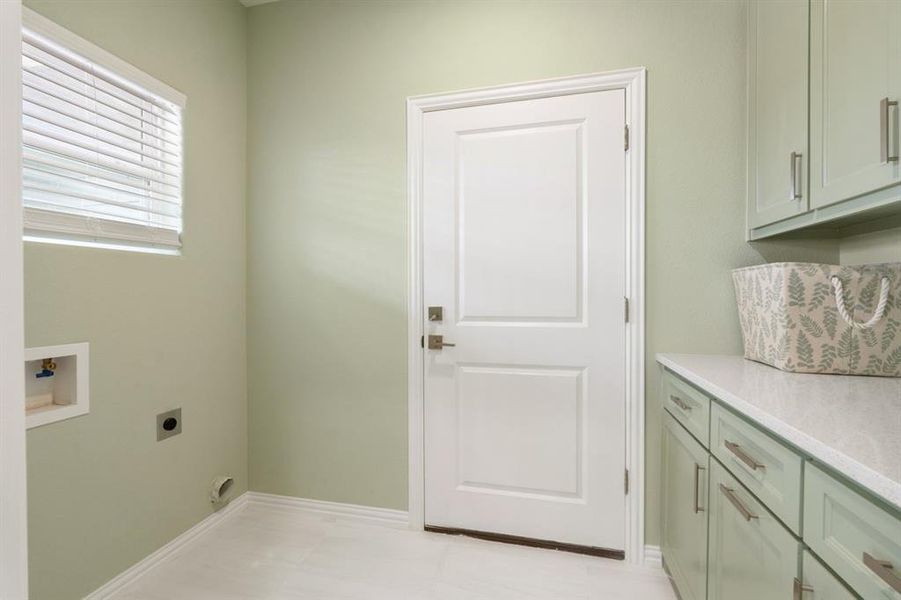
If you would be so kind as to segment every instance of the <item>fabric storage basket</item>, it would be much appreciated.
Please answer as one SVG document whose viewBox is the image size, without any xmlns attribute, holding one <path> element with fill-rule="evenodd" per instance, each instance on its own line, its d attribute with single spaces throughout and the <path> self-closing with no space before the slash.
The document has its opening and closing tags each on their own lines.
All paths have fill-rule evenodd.
<svg viewBox="0 0 901 600">
<path fill-rule="evenodd" d="M 746 358 L 792 372 L 847 374 L 901 377 L 901 262 L 853 267 L 805 263 L 775 263 L 733 270 L 733 276 Z"/>
</svg>

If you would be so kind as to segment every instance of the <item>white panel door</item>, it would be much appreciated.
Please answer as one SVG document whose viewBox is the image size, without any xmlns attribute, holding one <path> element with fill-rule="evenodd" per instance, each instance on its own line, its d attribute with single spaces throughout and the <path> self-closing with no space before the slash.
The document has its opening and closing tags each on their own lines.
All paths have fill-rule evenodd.
<svg viewBox="0 0 901 600">
<path fill-rule="evenodd" d="M 483 531 L 622 551 L 625 543 L 625 326 L 624 318 L 626 202 L 624 133 L 625 97 L 623 89 L 429 112 L 424 115 L 423 162 L 423 295 L 425 307 L 443 307 L 443 319 L 426 321 L 423 330 L 456 345 L 425 350 L 425 519 L 426 525 Z"/>
</svg>

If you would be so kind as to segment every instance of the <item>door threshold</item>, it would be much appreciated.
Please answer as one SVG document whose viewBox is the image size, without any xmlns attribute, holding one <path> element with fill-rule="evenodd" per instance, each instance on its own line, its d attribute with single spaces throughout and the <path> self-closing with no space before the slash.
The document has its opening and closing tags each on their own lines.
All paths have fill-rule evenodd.
<svg viewBox="0 0 901 600">
<path fill-rule="evenodd" d="M 560 551 L 599 557 L 618 560 L 625 560 L 625 554 L 624 550 L 618 550 L 546 540 L 537 539 L 513 535 L 449 527 L 425 525 L 424 530 L 428 532 L 452 535 L 457 535 L 490 541 Z"/>
</svg>

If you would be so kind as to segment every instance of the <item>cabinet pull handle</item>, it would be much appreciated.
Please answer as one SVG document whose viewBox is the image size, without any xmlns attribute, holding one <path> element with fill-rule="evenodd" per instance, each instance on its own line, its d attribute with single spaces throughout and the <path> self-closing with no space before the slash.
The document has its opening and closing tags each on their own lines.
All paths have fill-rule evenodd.
<svg viewBox="0 0 901 600">
<path fill-rule="evenodd" d="M 690 412 L 693 408 L 689 405 L 679 397 L 674 395 L 670 395 L 670 400 L 680 408 L 684 411 Z"/>
<path fill-rule="evenodd" d="M 725 440 L 725 447 L 729 450 L 740 460 L 753 470 L 765 469 L 765 465 L 757 461 L 740 448 L 741 446 L 728 440 Z"/>
<path fill-rule="evenodd" d="M 706 470 L 705 468 L 695 463 L 694 468 L 694 494 L 693 505 L 694 513 L 697 514 L 705 511 L 699 504 L 699 499 L 700 493 L 699 489 L 700 477 L 700 471 Z"/>
<path fill-rule="evenodd" d="M 891 153 L 892 149 L 891 147 L 892 133 L 889 115 L 891 108 L 898 108 L 898 101 L 892 101 L 885 97 L 880 102 L 880 144 L 881 162 L 886 163 L 895 162 L 899 162 L 899 155 L 896 148 L 894 154 Z"/>
<path fill-rule="evenodd" d="M 749 522 L 753 519 L 759 519 L 759 516 L 751 512 L 737 496 L 733 489 L 726 487 L 722 482 L 719 486 L 722 493 L 726 496 L 737 510 L 741 513 L 745 520 Z"/>
<path fill-rule="evenodd" d="M 801 185 L 802 180 L 799 175 L 802 170 L 801 168 L 801 164 L 803 157 L 802 153 L 792 152 L 790 156 L 791 164 L 791 195 L 790 199 L 794 200 L 798 200 L 802 199 L 803 193 L 803 189 Z"/>
<path fill-rule="evenodd" d="M 876 575 L 893 589 L 897 592 L 901 593 L 901 578 L 896 573 L 891 562 L 878 559 L 865 552 L 863 554 L 863 563 Z"/>
<path fill-rule="evenodd" d="M 803 594 L 806 592 L 813 592 L 814 588 L 810 586 L 803 584 L 798 578 L 794 578 L 793 591 L 793 600 L 803 600 Z"/>
</svg>

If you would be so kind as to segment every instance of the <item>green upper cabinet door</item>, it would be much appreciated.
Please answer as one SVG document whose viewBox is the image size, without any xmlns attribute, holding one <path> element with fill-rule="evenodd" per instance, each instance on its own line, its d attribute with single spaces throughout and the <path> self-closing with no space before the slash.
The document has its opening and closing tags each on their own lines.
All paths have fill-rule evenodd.
<svg viewBox="0 0 901 600">
<path fill-rule="evenodd" d="M 810 92 L 811 162 L 810 182 L 812 208 L 818 208 L 896 184 L 901 182 L 901 166 L 897 159 L 899 148 L 898 106 L 891 103 L 901 101 L 901 0 L 811 0 Z"/>
<path fill-rule="evenodd" d="M 683 600 L 705 600 L 707 581 L 707 477 L 709 454 L 679 423 L 669 412 L 664 411 L 664 425 L 662 447 L 661 549 L 664 562 Z"/>
<path fill-rule="evenodd" d="M 807 212 L 808 68 L 809 0 L 785 0 L 781 1 L 754 1 L 750 3 L 748 48 L 749 58 L 748 224 L 752 229 Z"/>
<path fill-rule="evenodd" d="M 791 600 L 795 581 L 798 575 L 799 544 L 786 528 L 732 476 L 715 460 L 711 460 L 710 499 L 708 600 Z"/>
</svg>

